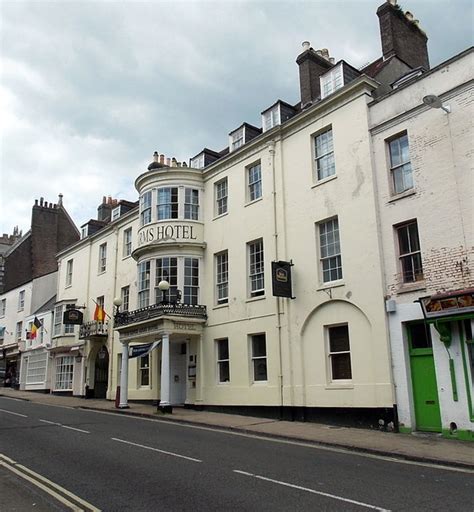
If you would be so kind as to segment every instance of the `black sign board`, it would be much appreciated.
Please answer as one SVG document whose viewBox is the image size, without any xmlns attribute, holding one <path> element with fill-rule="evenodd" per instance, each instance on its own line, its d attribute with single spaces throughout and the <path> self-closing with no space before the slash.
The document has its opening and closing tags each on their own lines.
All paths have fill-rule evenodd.
<svg viewBox="0 0 474 512">
<path fill-rule="evenodd" d="M 70 325 L 82 325 L 83 321 L 83 313 L 80 311 L 76 309 L 68 309 L 64 312 L 63 317 L 63 324 Z"/>
<path fill-rule="evenodd" d="M 290 262 L 278 261 L 276 262 L 272 262 L 272 280 L 273 296 L 291 298 L 295 298 L 292 294 L 292 284 L 291 267 L 294 265 Z"/>
</svg>

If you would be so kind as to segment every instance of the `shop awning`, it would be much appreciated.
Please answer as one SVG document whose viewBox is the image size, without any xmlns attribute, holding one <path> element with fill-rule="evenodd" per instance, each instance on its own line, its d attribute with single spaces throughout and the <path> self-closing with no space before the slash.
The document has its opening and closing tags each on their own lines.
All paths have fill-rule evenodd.
<svg viewBox="0 0 474 512">
<path fill-rule="evenodd" d="M 468 289 L 453 291 L 419 298 L 418 301 L 420 304 L 426 321 L 431 322 L 442 319 L 451 321 L 474 318 L 474 288 L 468 288 Z"/>
</svg>

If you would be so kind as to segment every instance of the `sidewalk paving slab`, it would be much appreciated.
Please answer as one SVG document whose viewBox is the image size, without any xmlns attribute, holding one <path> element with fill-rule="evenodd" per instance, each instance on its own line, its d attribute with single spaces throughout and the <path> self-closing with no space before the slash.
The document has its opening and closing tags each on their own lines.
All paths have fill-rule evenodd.
<svg viewBox="0 0 474 512">
<path fill-rule="evenodd" d="M 336 447 L 342 449 L 441 465 L 455 466 L 474 470 L 474 443 L 468 441 L 450 440 L 435 434 L 421 434 L 413 435 L 358 428 L 341 427 L 309 422 L 297 422 L 283 421 L 265 418 L 204 411 L 178 407 L 173 409 L 173 414 L 164 414 L 157 412 L 157 408 L 151 404 L 130 403 L 130 409 L 116 409 L 113 401 L 61 396 L 13 390 L 6 388 L 0 390 L 0 396 L 21 399 L 43 404 L 86 409 L 157 419 L 164 421 L 222 429 L 262 436 L 309 443 L 323 446 Z"/>
</svg>

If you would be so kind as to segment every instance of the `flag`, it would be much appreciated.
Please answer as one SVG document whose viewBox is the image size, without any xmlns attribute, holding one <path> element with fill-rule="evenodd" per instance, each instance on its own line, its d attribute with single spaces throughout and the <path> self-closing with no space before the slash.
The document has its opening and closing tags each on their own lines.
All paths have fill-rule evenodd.
<svg viewBox="0 0 474 512">
<path fill-rule="evenodd" d="M 35 339 L 37 335 L 37 333 L 40 327 L 42 327 L 42 322 L 35 316 L 31 329 L 30 335 L 30 339 Z"/>
<path fill-rule="evenodd" d="M 94 320 L 100 322 L 104 322 L 106 313 L 102 305 L 100 305 L 96 303 L 96 306 L 94 314 Z"/>
</svg>

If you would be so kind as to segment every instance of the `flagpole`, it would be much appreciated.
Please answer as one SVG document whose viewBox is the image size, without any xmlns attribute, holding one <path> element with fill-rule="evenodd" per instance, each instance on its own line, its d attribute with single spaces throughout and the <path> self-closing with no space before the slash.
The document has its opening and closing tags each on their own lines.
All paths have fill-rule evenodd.
<svg viewBox="0 0 474 512">
<path fill-rule="evenodd" d="M 91 298 L 91 299 L 94 303 L 97 306 L 102 307 L 102 309 L 105 315 L 111 320 L 113 318 L 108 314 L 107 314 L 104 307 L 99 305 L 95 300 Z"/>
</svg>

